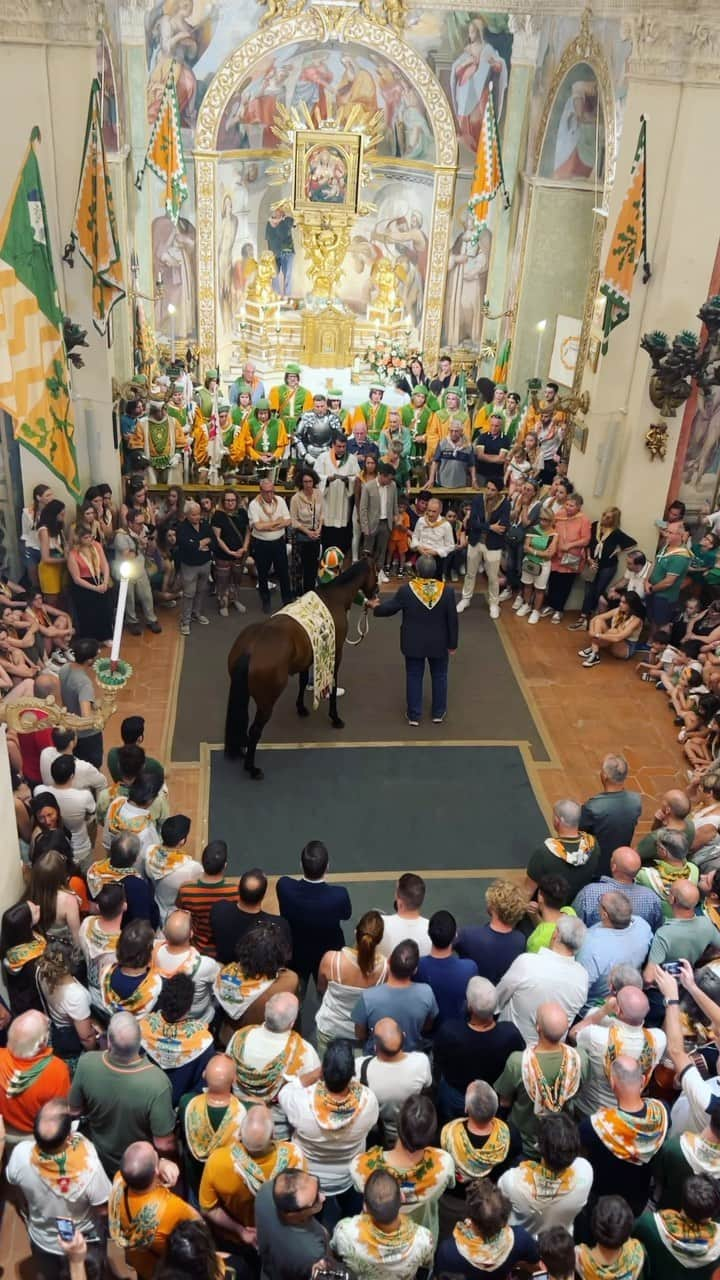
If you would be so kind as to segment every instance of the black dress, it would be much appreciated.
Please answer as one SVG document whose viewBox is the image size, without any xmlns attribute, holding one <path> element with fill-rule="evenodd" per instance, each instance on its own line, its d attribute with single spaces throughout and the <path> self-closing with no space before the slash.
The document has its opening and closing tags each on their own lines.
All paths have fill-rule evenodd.
<svg viewBox="0 0 720 1280">
<path fill-rule="evenodd" d="M 110 588 L 103 593 L 88 590 L 71 579 L 71 593 L 74 609 L 77 635 L 82 638 L 91 638 L 101 642 L 108 640 L 112 637 L 114 616 L 114 591 Z M 103 580 L 102 572 L 87 559 L 80 550 L 76 549 L 77 562 L 82 578 L 94 586 L 99 585 Z"/>
</svg>

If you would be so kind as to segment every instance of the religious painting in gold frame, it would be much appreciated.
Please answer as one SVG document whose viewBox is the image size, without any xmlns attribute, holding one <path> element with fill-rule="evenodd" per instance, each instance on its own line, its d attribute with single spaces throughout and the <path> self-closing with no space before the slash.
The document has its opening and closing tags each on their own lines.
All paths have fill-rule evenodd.
<svg viewBox="0 0 720 1280">
<path fill-rule="evenodd" d="M 293 187 L 293 205 L 296 213 L 316 213 L 326 210 L 339 210 L 345 213 L 357 214 L 358 210 L 362 151 L 362 139 L 361 134 L 328 130 L 298 131 L 295 136 Z"/>
</svg>

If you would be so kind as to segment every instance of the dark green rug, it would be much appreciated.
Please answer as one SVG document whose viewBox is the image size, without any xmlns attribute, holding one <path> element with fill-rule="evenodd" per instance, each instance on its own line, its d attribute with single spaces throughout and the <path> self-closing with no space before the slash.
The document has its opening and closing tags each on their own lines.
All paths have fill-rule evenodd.
<svg viewBox="0 0 720 1280">
<path fill-rule="evenodd" d="M 404 665 L 399 649 L 399 617 L 372 620 L 368 637 L 360 646 L 345 648 L 339 681 L 347 690 L 338 707 L 346 726 L 341 732 L 332 729 L 324 706 L 301 722 L 294 711 L 298 683 L 294 679 L 277 704 L 264 741 L 280 743 L 320 742 L 324 743 L 410 741 L 419 734 L 405 723 Z M 431 725 L 429 707 L 429 675 L 426 680 L 426 712 L 420 734 L 450 740 L 488 740 L 492 742 L 529 742 L 535 760 L 548 761 L 549 753 L 513 672 L 495 624 L 490 620 L 484 598 L 476 596 L 472 608 L 461 617 L 458 653 L 451 659 L 449 713 L 443 726 Z M 249 611 L 244 617 L 218 618 L 214 601 L 209 604 L 210 627 L 194 627 L 185 645 L 171 759 L 184 762 L 198 761 L 201 742 L 222 743 L 228 685 L 227 654 L 243 625 L 260 617 L 256 591 L 242 592 Z M 352 609 L 350 633 L 354 637 L 359 610 Z M 395 760 L 393 776 L 399 771 Z"/>
<path fill-rule="evenodd" d="M 261 757 L 266 780 L 252 783 L 243 772 L 242 762 L 228 762 L 221 751 L 211 752 L 209 838 L 225 838 L 230 846 L 233 874 L 258 864 L 269 874 L 298 873 L 300 849 L 311 839 L 321 839 L 329 848 L 334 873 L 345 874 L 404 871 L 473 871 L 526 867 L 530 851 L 547 835 L 547 828 L 528 777 L 521 752 L 516 747 L 414 746 L 407 747 L 271 749 Z M 462 899 L 468 880 L 443 878 L 441 900 Z M 392 886 L 374 882 L 374 892 L 392 900 Z"/>
</svg>

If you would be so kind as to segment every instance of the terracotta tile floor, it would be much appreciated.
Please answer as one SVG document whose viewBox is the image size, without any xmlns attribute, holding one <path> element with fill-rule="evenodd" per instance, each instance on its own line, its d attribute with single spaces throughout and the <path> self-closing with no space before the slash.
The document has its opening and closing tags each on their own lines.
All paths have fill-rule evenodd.
<svg viewBox="0 0 720 1280">
<path fill-rule="evenodd" d="M 563 797 L 585 798 L 597 791 L 600 759 L 609 751 L 623 752 L 630 764 L 629 786 L 643 793 L 644 803 L 640 831 L 649 828 L 658 796 L 672 785 L 683 785 L 684 762 L 665 697 L 639 679 L 633 662 L 622 663 L 607 657 L 593 669 L 584 669 L 576 651 L 584 646 L 585 632 L 568 632 L 566 623 L 556 626 L 545 620 L 532 628 L 504 606 L 501 625 L 552 742 L 558 764 L 540 765 L 537 775 L 550 804 Z M 171 703 L 180 643 L 176 616 L 162 614 L 163 636 L 127 637 L 122 654 L 135 668 L 129 686 L 118 696 L 118 711 L 106 728 L 106 747 L 118 744 L 120 720 L 127 714 L 142 713 L 146 719 L 145 750 L 166 763 L 172 806 L 193 818 L 195 848 L 201 844 L 200 768 L 173 765 L 168 762 L 168 744 L 171 738 Z M 5 1275 L 31 1278 L 24 1227 L 12 1210 L 5 1213 L 0 1233 L 0 1258 L 7 1259 Z"/>
</svg>

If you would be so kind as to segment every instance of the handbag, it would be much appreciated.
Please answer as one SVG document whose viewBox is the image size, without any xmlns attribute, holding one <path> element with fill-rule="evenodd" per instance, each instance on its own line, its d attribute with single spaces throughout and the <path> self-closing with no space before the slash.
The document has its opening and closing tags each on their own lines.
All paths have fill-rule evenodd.
<svg viewBox="0 0 720 1280">
<path fill-rule="evenodd" d="M 539 562 L 532 560 L 525 556 L 522 562 L 521 569 L 522 573 L 534 578 L 540 576 L 543 568 L 543 564 Z"/>
<path fill-rule="evenodd" d="M 523 543 L 526 535 L 526 529 L 521 523 L 511 524 L 508 530 L 506 536 L 507 543 L 512 546 L 518 546 Z"/>
<path fill-rule="evenodd" d="M 586 563 L 580 574 L 582 580 L 587 583 L 591 583 L 594 582 L 598 574 L 599 566 L 597 562 L 591 560 Z"/>
<path fill-rule="evenodd" d="M 582 553 L 567 551 L 560 556 L 560 564 L 565 568 L 572 569 L 576 571 L 580 568 L 583 558 Z"/>
</svg>

